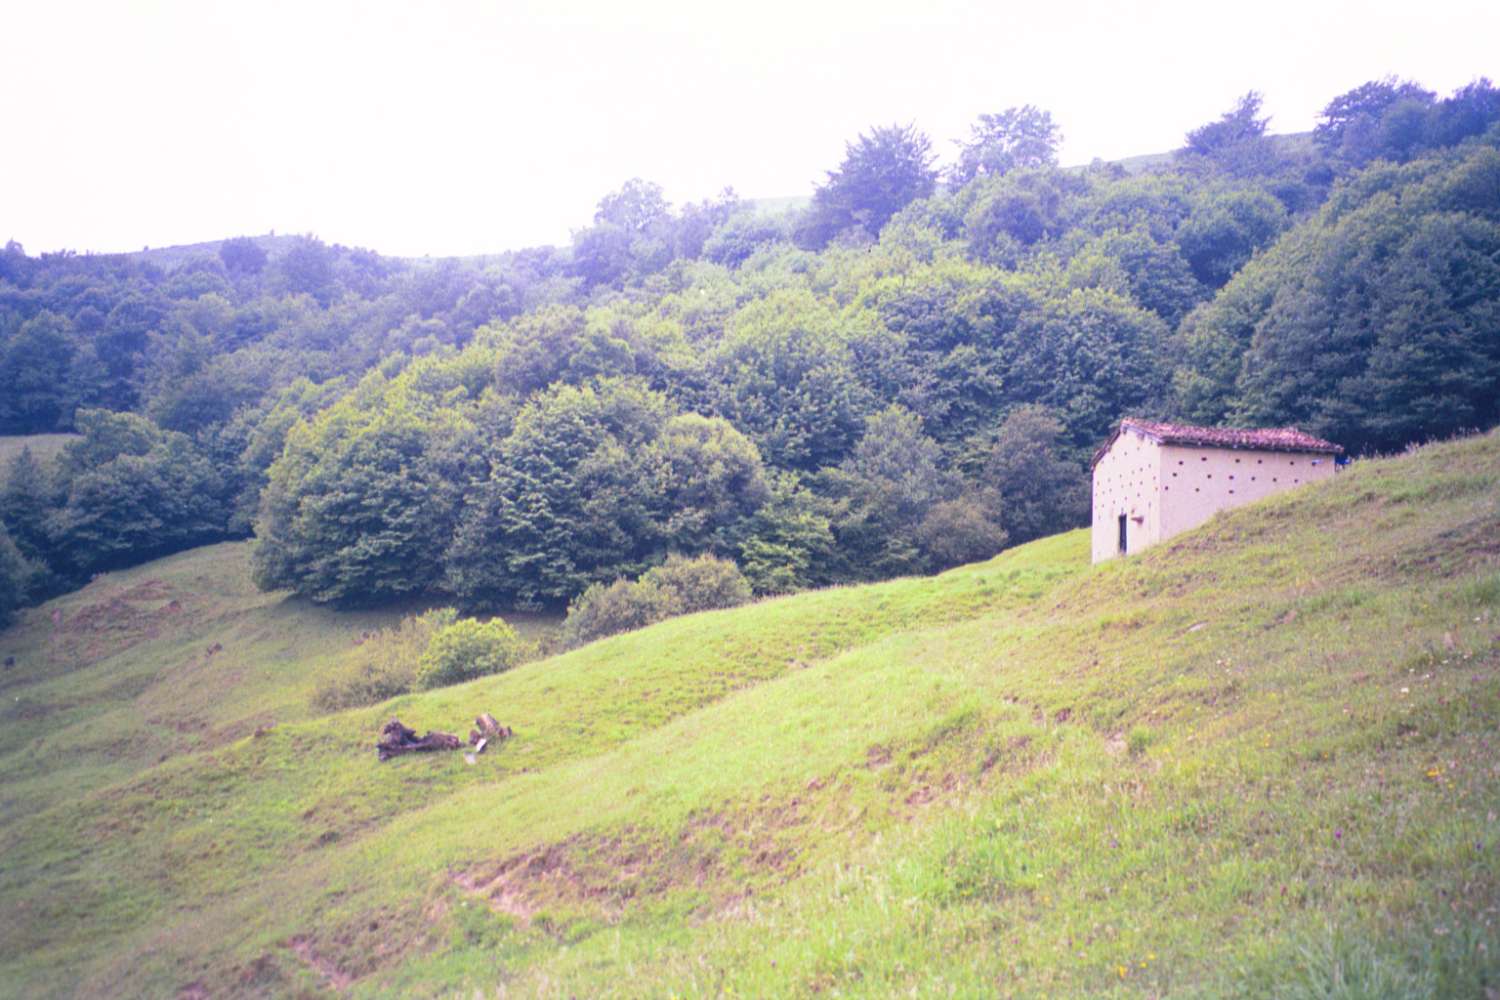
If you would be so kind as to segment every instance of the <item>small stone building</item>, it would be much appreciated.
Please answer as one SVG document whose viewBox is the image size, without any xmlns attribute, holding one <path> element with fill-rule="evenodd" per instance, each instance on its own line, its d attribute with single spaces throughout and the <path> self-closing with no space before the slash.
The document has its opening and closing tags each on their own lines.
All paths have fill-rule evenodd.
<svg viewBox="0 0 1500 1000">
<path fill-rule="evenodd" d="M 1342 447 L 1292 428 L 1259 430 L 1197 427 L 1126 418 L 1093 457 L 1092 558 L 1094 563 L 1140 550 L 1202 523 L 1219 510 L 1235 507 L 1305 483 L 1332 477 Z"/>
</svg>

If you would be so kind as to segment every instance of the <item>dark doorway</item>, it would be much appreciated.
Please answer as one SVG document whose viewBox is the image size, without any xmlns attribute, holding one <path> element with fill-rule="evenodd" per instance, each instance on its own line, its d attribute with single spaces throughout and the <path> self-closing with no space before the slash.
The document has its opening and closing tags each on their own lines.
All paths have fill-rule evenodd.
<svg viewBox="0 0 1500 1000">
<path fill-rule="evenodd" d="M 1120 514 L 1118 520 L 1118 551 L 1121 555 L 1127 553 L 1127 514 Z"/>
</svg>

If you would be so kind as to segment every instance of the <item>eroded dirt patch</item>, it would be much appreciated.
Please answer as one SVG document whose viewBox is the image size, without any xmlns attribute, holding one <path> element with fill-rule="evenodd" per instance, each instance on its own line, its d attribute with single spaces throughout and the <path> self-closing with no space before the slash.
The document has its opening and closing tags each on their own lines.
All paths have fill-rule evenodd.
<svg viewBox="0 0 1500 1000">
<path fill-rule="evenodd" d="M 176 627 L 181 618 L 194 610 L 198 601 L 193 595 L 177 591 L 161 579 L 150 579 L 113 592 L 81 607 L 66 616 L 54 612 L 50 655 L 54 662 L 88 663 L 116 654 L 139 643 L 159 637 L 167 626 Z"/>
<path fill-rule="evenodd" d="M 352 986 L 354 977 L 340 969 L 335 961 L 319 953 L 310 937 L 299 934 L 288 941 L 288 948 L 305 964 L 317 972 L 333 990 L 342 992 Z"/>
<path fill-rule="evenodd" d="M 704 917 L 744 909 L 746 899 L 801 876 L 826 842 L 888 822 L 904 823 L 959 799 L 966 793 L 1004 775 L 1017 775 L 1049 759 L 1027 735 L 971 742 L 955 730 L 955 743 L 942 753 L 923 743 L 920 763 L 897 748 L 872 747 L 859 763 L 801 782 L 795 792 L 780 796 L 767 792 L 752 800 L 733 801 L 691 812 L 674 828 L 628 826 L 616 831 L 581 833 L 558 842 L 537 844 L 495 862 L 479 863 L 448 873 L 451 884 L 522 925 L 577 910 L 607 921 L 618 920 L 632 904 L 682 893 L 692 896 L 694 910 Z"/>
</svg>

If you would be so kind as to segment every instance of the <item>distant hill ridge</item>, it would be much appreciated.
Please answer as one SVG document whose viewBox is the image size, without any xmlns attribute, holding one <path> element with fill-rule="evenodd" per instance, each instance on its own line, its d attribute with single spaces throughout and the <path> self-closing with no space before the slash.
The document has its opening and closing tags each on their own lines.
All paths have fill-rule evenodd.
<svg viewBox="0 0 1500 1000">
<path fill-rule="evenodd" d="M 156 248 L 146 248 L 123 255 L 141 258 L 169 270 L 195 257 L 216 254 L 226 239 Z M 804 209 L 812 202 L 811 195 L 785 195 L 766 197 L 752 197 L 744 199 L 759 212 L 769 215 Z M 1130 175 L 1169 165 L 1174 155 L 1171 151 L 1138 155 L 1112 161 L 1094 161 L 1122 167 Z M 278 234 L 274 232 L 248 237 L 272 257 L 278 256 L 292 246 L 298 237 L 294 234 Z M 1269 136 L 1286 151 L 1292 151 L 1310 144 L 1312 135 L 1311 131 Z M 425 255 L 421 257 L 393 257 L 400 260 L 423 261 L 453 258 L 466 260 L 500 255 L 522 248 L 515 247 L 480 255 Z M 1071 171 L 1082 171 L 1093 164 L 1078 164 L 1062 168 Z"/>
</svg>

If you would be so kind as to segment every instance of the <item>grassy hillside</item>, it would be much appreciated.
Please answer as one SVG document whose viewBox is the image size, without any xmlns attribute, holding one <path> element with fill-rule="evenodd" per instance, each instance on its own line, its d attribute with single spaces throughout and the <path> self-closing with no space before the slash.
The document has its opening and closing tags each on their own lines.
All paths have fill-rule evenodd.
<svg viewBox="0 0 1500 1000">
<path fill-rule="evenodd" d="M 790 994 L 1484 996 L 1500 984 L 1500 436 L 1490 435 L 1354 468 L 1333 482 L 1244 509 L 1132 559 L 1090 569 L 1084 532 L 1047 539 L 938 577 L 818 592 L 668 622 L 484 680 L 337 716 L 313 717 L 307 698 L 318 670 L 380 616 L 342 616 L 248 588 L 242 546 L 217 546 L 114 575 L 30 613 L 0 640 L 0 705 L 0 982 L 17 995 L 491 994 L 544 995 Z M 516 728 L 516 739 L 469 767 L 457 753 L 376 763 L 371 743 L 385 717 L 460 732 L 484 709 Z"/>
</svg>

